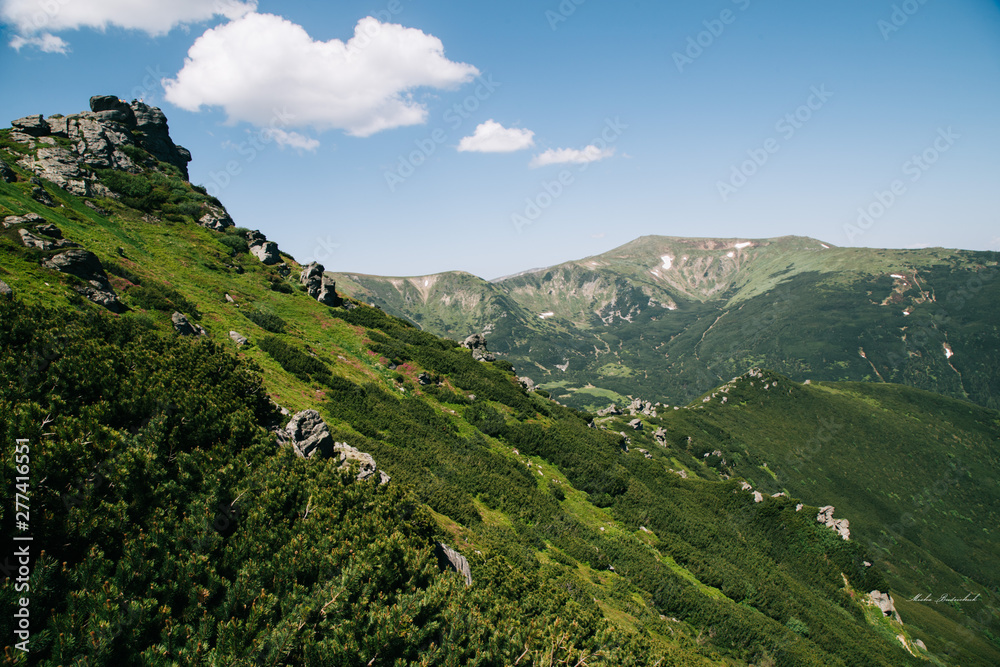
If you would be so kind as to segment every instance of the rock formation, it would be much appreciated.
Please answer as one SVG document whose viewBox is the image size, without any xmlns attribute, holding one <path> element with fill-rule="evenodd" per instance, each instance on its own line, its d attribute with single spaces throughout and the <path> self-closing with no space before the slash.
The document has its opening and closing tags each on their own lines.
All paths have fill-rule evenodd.
<svg viewBox="0 0 1000 667">
<path fill-rule="evenodd" d="M 629 422 L 629 426 L 634 430 L 639 431 L 643 430 L 643 423 L 640 419 L 636 418 Z"/>
<path fill-rule="evenodd" d="M 238 347 L 241 347 L 247 344 L 248 339 L 244 336 L 235 331 L 230 331 L 229 336 Z"/>
<path fill-rule="evenodd" d="M 6 283 L 0 280 L 0 298 L 12 298 L 14 295 L 13 289 Z"/>
<path fill-rule="evenodd" d="M 598 410 L 596 414 L 600 417 L 621 415 L 622 413 L 616 404 L 611 404 L 606 408 Z"/>
<path fill-rule="evenodd" d="M 844 540 L 849 540 L 850 536 L 849 523 L 848 519 L 834 519 L 833 516 L 835 510 L 835 506 L 823 506 L 819 511 L 816 520 L 837 532 Z"/>
<path fill-rule="evenodd" d="M 17 178 L 16 174 L 4 160 L 0 158 L 0 180 L 7 183 L 11 183 L 16 182 Z"/>
<path fill-rule="evenodd" d="M 198 224 L 214 231 L 222 231 L 228 228 L 235 226 L 235 222 L 225 210 L 210 204 L 207 207 L 207 212 L 198 220 Z"/>
<path fill-rule="evenodd" d="M 206 336 L 208 332 L 200 325 L 191 323 L 183 314 L 175 311 L 171 317 L 175 331 L 180 335 L 191 336 Z"/>
<path fill-rule="evenodd" d="M 438 543 L 435 549 L 435 553 L 439 562 L 439 566 L 443 569 L 451 569 L 462 575 L 465 580 L 467 587 L 472 585 L 473 581 L 471 573 L 471 569 L 467 560 L 462 554 L 442 543 Z"/>
<path fill-rule="evenodd" d="M 97 256 L 87 250 L 73 248 L 42 261 L 44 267 L 72 275 L 88 283 L 87 285 L 73 287 L 76 291 L 86 298 L 115 312 L 123 312 L 125 308 L 118 298 Z"/>
<path fill-rule="evenodd" d="M 331 280 L 324 275 L 325 269 L 321 264 L 314 262 L 304 268 L 300 275 L 300 283 L 305 286 L 309 295 L 324 305 L 337 306 L 343 301 L 337 295 L 335 281 Z"/>
<path fill-rule="evenodd" d="M 13 120 L 11 138 L 15 141 L 32 144 L 41 143 L 35 154 L 20 159 L 18 165 L 78 196 L 115 196 L 94 178 L 91 169 L 116 169 L 134 173 L 140 173 L 143 165 L 137 165 L 125 148 L 131 146 L 142 148 L 159 161 L 175 166 L 184 178 L 188 178 L 187 165 L 191 158 L 190 152 L 172 142 L 165 116 L 160 109 L 135 101 L 130 105 L 114 96 L 95 96 L 90 99 L 91 111 L 67 116 L 53 116 L 46 120 L 41 114 Z M 68 139 L 72 145 L 71 150 L 58 145 L 55 138 Z"/>
<path fill-rule="evenodd" d="M 898 622 L 903 623 L 900 616 L 894 605 L 894 601 L 890 594 L 881 592 L 877 590 L 872 590 L 870 595 L 874 604 L 879 607 L 885 617 L 891 617 Z"/>
<path fill-rule="evenodd" d="M 272 265 L 280 263 L 282 260 L 276 243 L 267 240 L 265 236 L 258 231 L 249 231 L 246 235 L 250 253 L 252 254 L 265 265 Z"/>
<path fill-rule="evenodd" d="M 297 456 L 304 458 L 329 458 L 338 457 L 341 467 L 347 467 L 356 462 L 359 467 L 358 480 L 366 480 L 378 476 L 380 484 L 385 484 L 392 478 L 384 472 L 377 469 L 375 461 L 370 455 L 344 443 L 335 442 L 320 414 L 314 410 L 307 410 L 295 414 L 284 429 L 280 429 L 277 433 L 278 444 L 291 447 Z"/>
<path fill-rule="evenodd" d="M 469 336 L 462 342 L 462 346 L 472 350 L 472 355 L 475 360 L 486 362 L 491 362 L 496 360 L 496 356 L 488 351 L 486 339 L 483 334 L 477 333 Z"/>
</svg>

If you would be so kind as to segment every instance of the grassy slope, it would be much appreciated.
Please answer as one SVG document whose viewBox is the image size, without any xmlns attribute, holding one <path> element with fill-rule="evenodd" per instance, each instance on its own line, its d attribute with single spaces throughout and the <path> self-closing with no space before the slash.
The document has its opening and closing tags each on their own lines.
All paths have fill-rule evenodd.
<svg viewBox="0 0 1000 667">
<path fill-rule="evenodd" d="M 765 493 L 785 492 L 816 505 L 834 504 L 837 518 L 850 518 L 852 538 L 870 545 L 885 566 L 903 618 L 933 651 L 952 655 L 959 664 L 1000 661 L 998 646 L 987 641 L 987 631 L 996 636 L 998 628 L 998 559 L 1000 480 L 1000 413 L 905 386 L 857 383 L 825 383 L 802 385 L 767 372 L 757 379 L 745 376 L 706 396 L 709 400 L 678 411 L 667 411 L 663 420 L 653 420 L 697 457 L 717 451 L 723 456 L 708 459 L 721 470 L 747 479 Z M 979 602 L 962 604 L 922 603 L 911 601 L 917 595 L 962 597 L 967 593 L 983 595 Z M 765 390 L 763 384 L 779 383 Z"/>
<path fill-rule="evenodd" d="M 268 392 L 289 410 L 320 407 L 338 436 L 374 454 L 398 485 L 410 487 L 436 511 L 440 526 L 470 558 L 475 575 L 502 588 L 489 569 L 503 562 L 565 578 L 581 601 L 595 600 L 602 614 L 648 643 L 650 655 L 672 656 L 676 664 L 694 664 L 707 658 L 736 664 L 777 659 L 779 664 L 848 664 L 853 656 L 865 656 L 865 664 L 907 664 L 906 654 L 867 628 L 859 603 L 843 593 L 840 571 L 863 580 L 867 576 L 826 532 L 779 502 L 760 507 L 728 485 L 698 480 L 683 481 L 665 468 L 684 453 L 649 460 L 624 454 L 603 431 L 586 428 L 577 418 L 537 398 L 509 392 L 510 376 L 468 360 L 468 353 L 409 334 L 397 324 L 363 307 L 354 311 L 372 326 L 353 324 L 347 311 L 335 317 L 295 287 L 290 295 L 267 288 L 280 277 L 245 254 L 231 258 L 219 235 L 186 222 L 164 222 L 118 206 L 110 218 L 95 214 L 76 199 L 49 187 L 62 207 L 50 210 L 28 199 L 24 184 L 0 185 L 2 204 L 10 213 L 38 212 L 103 259 L 132 271 L 144 285 L 168 284 L 197 309 L 212 340 L 229 347 L 228 331 L 235 330 L 258 342 L 266 333 L 241 314 L 248 306 L 273 312 L 290 324 L 282 339 L 310 352 L 340 379 L 338 400 L 327 401 L 333 387 L 295 378 L 255 344 L 237 354 L 260 365 Z M 74 295 L 65 276 L 39 268 L 36 255 L 19 248 L 9 236 L 3 243 L 3 277 L 26 302 L 97 311 Z M 463 404 L 468 389 L 452 394 L 460 378 L 508 398 L 477 401 L 504 416 L 498 432 Z M 372 327 L 411 341 L 400 347 L 402 383 L 371 348 Z M 116 286 L 135 310 L 124 316 L 169 333 L 169 311 L 142 311 L 132 299 L 135 287 L 116 277 Z M 425 369 L 445 379 L 446 394 L 422 390 L 412 379 Z M 778 528 L 802 543 L 794 549 L 780 547 L 765 536 Z M 808 639 L 786 628 L 791 613 L 815 631 Z M 687 464 L 695 475 L 711 480 L 715 474 L 687 456 Z M 552 504 L 549 480 L 564 488 L 565 500 Z M 838 565 L 803 557 L 799 550 L 833 556 Z M 530 460 L 532 482 L 526 485 L 522 473 Z M 761 587 L 758 593 L 746 588 L 747 580 Z M 352 410 L 351 397 L 363 402 Z"/>
</svg>

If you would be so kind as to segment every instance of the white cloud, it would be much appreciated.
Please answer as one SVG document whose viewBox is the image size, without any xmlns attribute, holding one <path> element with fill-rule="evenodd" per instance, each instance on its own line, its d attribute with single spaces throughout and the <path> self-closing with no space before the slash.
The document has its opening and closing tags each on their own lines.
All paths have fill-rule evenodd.
<svg viewBox="0 0 1000 667">
<path fill-rule="evenodd" d="M 534 145 L 534 132 L 525 129 L 505 128 L 500 124 L 491 119 L 477 126 L 473 136 L 464 137 L 459 143 L 458 152 L 513 152 L 529 148 Z"/>
<path fill-rule="evenodd" d="M 614 155 L 616 149 L 612 148 L 601 149 L 594 145 L 589 145 L 582 149 L 550 149 L 541 154 L 534 157 L 530 166 L 534 168 L 555 164 L 587 164 L 605 159 Z"/>
<path fill-rule="evenodd" d="M 112 26 L 143 31 L 153 35 L 162 35 L 179 25 L 201 22 L 217 16 L 236 19 L 256 10 L 256 0 L 171 0 L 167 2 L 160 0 L 0 0 L 0 21 L 13 27 L 17 34 L 10 44 L 17 49 L 28 44 L 50 52 L 65 52 L 65 42 L 50 33 L 87 27 L 102 30 Z"/>
<path fill-rule="evenodd" d="M 313 138 L 307 137 L 296 132 L 287 132 L 279 128 L 267 130 L 281 148 L 287 146 L 301 150 L 315 151 L 320 145 L 319 141 Z"/>
<path fill-rule="evenodd" d="M 18 51 L 25 46 L 31 46 L 47 53 L 59 53 L 64 54 L 69 51 L 69 44 L 60 38 L 49 33 L 43 33 L 40 35 L 34 35 L 27 37 L 19 35 L 14 36 L 9 43 L 11 47 Z"/>
<path fill-rule="evenodd" d="M 192 112 L 204 106 L 222 106 L 231 122 L 246 121 L 259 127 L 290 126 L 319 130 L 340 129 L 361 138 L 390 128 L 426 123 L 427 108 L 411 96 L 414 88 L 454 88 L 475 78 L 480 72 L 472 65 L 448 61 L 441 40 L 421 31 L 367 17 L 358 22 L 353 38 L 346 43 L 336 39 L 325 42 L 312 40 L 304 28 L 276 15 L 252 13 L 203 33 L 190 48 L 184 66 L 174 79 L 163 80 L 167 101 Z"/>
</svg>

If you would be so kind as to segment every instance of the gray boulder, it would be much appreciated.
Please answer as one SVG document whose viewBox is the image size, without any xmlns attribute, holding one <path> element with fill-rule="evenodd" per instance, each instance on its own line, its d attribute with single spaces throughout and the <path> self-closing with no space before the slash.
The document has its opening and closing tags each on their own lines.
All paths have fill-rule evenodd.
<svg viewBox="0 0 1000 667">
<path fill-rule="evenodd" d="M 473 358 L 479 361 L 488 362 L 496 361 L 496 357 L 488 351 L 486 339 L 484 335 L 480 333 L 476 333 L 469 336 L 463 341 L 462 345 L 472 351 Z"/>
<path fill-rule="evenodd" d="M 125 308 L 118 298 L 97 256 L 87 250 L 79 249 L 65 251 L 42 261 L 44 267 L 72 275 L 85 281 L 87 285 L 73 287 L 77 292 L 93 302 L 103 306 L 114 312 L 123 312 Z"/>
<path fill-rule="evenodd" d="M 291 447 L 296 455 L 302 458 L 330 458 L 334 452 L 334 441 L 327 426 L 318 412 L 314 410 L 307 410 L 295 414 L 285 428 L 278 431 L 277 435 L 279 444 Z"/>
<path fill-rule="evenodd" d="M 634 430 L 639 431 L 643 430 L 643 423 L 640 419 L 636 418 L 629 422 L 629 426 Z"/>
<path fill-rule="evenodd" d="M 874 603 L 882 612 L 884 617 L 891 617 L 898 622 L 902 622 L 901 618 L 898 613 L 894 605 L 894 601 L 890 594 L 881 592 L 877 590 L 872 590 L 870 595 Z"/>
<path fill-rule="evenodd" d="M 344 443 L 334 442 L 327 426 L 318 412 L 314 410 L 307 410 L 295 414 L 286 427 L 276 432 L 279 445 L 291 447 L 297 456 L 304 458 L 330 458 L 337 457 L 342 468 L 357 464 L 359 471 L 356 479 L 362 481 L 377 477 L 380 485 L 390 482 L 390 476 L 378 469 L 372 456 Z"/>
<path fill-rule="evenodd" d="M 321 264 L 314 262 L 304 268 L 300 275 L 300 283 L 305 286 L 309 295 L 325 305 L 332 306 L 339 306 L 343 302 L 337 294 L 335 282 L 325 276 L 325 268 Z"/>
<path fill-rule="evenodd" d="M 833 515 L 835 511 L 835 506 L 825 506 L 820 509 L 816 518 L 817 522 L 821 523 L 837 532 L 845 541 L 850 539 L 849 521 L 846 519 L 834 519 Z"/>
<path fill-rule="evenodd" d="M 187 165 L 192 159 L 189 150 L 175 144 L 170 136 L 166 117 L 160 108 L 150 106 L 140 101 L 132 101 L 131 108 L 135 117 L 136 129 L 142 134 L 141 146 L 159 160 L 177 167 L 181 172 L 185 181 L 189 178 Z"/>
<path fill-rule="evenodd" d="M 266 241 L 259 245 L 250 246 L 250 253 L 254 255 L 261 262 L 266 265 L 273 265 L 282 262 L 277 244 L 271 241 Z"/>
<path fill-rule="evenodd" d="M 421 372 L 417 378 L 419 384 L 423 386 L 430 385 L 432 382 L 432 377 L 426 372 Z"/>
<path fill-rule="evenodd" d="M 522 377 L 517 378 L 521 384 L 528 392 L 532 392 L 536 390 L 536 385 L 534 381 L 529 377 L 526 376 Z"/>
<path fill-rule="evenodd" d="M 198 224 L 210 229 L 217 231 L 222 231 L 228 228 L 235 226 L 235 223 L 226 211 L 215 206 L 209 205 L 206 213 L 198 220 Z"/>
<path fill-rule="evenodd" d="M 14 130 L 32 137 L 40 137 L 50 135 L 50 127 L 41 114 L 37 114 L 28 116 L 11 121 L 11 125 Z"/>
<path fill-rule="evenodd" d="M 621 415 L 622 413 L 616 404 L 612 404 L 606 408 L 597 411 L 597 416 L 601 417 L 608 416 Z"/>
<path fill-rule="evenodd" d="M 80 248 L 79 244 L 64 239 L 52 240 L 39 237 L 32 234 L 27 230 L 22 228 L 18 232 L 25 247 L 38 249 L 46 251 L 64 248 Z"/>
<path fill-rule="evenodd" d="M 170 316 L 175 330 L 178 334 L 186 336 L 207 336 L 207 331 L 200 325 L 191 323 L 182 313 L 176 311 Z"/>
<path fill-rule="evenodd" d="M 36 225 L 35 230 L 39 233 L 53 239 L 63 239 L 62 231 L 56 226 L 47 222 L 46 224 Z"/>
<path fill-rule="evenodd" d="M 358 481 L 363 481 L 378 476 L 380 485 L 388 483 L 391 478 L 385 472 L 378 470 L 374 459 L 370 454 L 362 452 L 351 446 L 344 443 L 336 442 L 334 446 L 335 455 L 339 455 L 340 459 L 340 467 L 345 468 L 354 464 L 358 465 L 359 471 L 357 477 Z"/>
<path fill-rule="evenodd" d="M 471 586 L 473 582 L 470 565 L 465 557 L 455 550 L 442 543 L 438 543 L 435 548 L 435 553 L 439 562 L 439 566 L 443 569 L 451 569 L 462 575 L 465 580 L 467 587 Z"/>
<path fill-rule="evenodd" d="M 667 446 L 667 433 L 663 427 L 659 427 L 653 434 L 654 440 L 661 446 Z"/>
<path fill-rule="evenodd" d="M 4 218 L 3 223 L 4 227 L 7 228 L 18 225 L 27 224 L 46 223 L 45 218 L 35 213 L 28 213 L 22 216 L 8 216 Z"/>
<path fill-rule="evenodd" d="M 6 162 L 2 159 L 0 159 L 0 180 L 1 180 L 7 183 L 11 183 L 16 182 L 17 178 L 16 174 Z"/>
<path fill-rule="evenodd" d="M 8 299 L 14 297 L 14 292 L 12 288 L 6 283 L 0 279 L 0 298 L 6 298 Z"/>
<path fill-rule="evenodd" d="M 248 343 L 248 339 L 244 336 L 235 331 L 230 331 L 229 336 L 237 346 L 242 347 Z"/>
</svg>

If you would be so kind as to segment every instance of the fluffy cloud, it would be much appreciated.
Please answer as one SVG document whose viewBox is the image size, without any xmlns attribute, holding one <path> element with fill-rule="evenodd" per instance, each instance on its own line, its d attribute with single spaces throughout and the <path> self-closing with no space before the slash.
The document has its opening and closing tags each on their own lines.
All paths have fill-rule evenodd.
<svg viewBox="0 0 1000 667">
<path fill-rule="evenodd" d="M 112 26 L 143 31 L 153 35 L 165 34 L 178 25 L 201 22 L 217 16 L 235 19 L 256 10 L 256 0 L 171 0 L 167 2 L 160 0 L 0 0 L 0 21 L 12 27 L 17 34 L 9 44 L 16 49 L 29 45 L 50 52 L 66 52 L 66 43 L 51 33 L 87 27 L 102 30 Z"/>
<path fill-rule="evenodd" d="M 458 150 L 464 152 L 482 152 L 493 153 L 512 152 L 529 148 L 534 145 L 534 132 L 525 129 L 505 128 L 500 124 L 491 119 L 477 126 L 473 136 L 464 137 L 459 143 Z"/>
<path fill-rule="evenodd" d="M 555 164 L 587 164 L 605 159 L 614 155 L 616 149 L 612 148 L 601 149 L 594 145 L 589 145 L 582 149 L 550 149 L 541 154 L 534 157 L 530 166 L 534 168 Z"/>
<path fill-rule="evenodd" d="M 480 72 L 471 65 L 447 60 L 441 40 L 421 31 L 367 17 L 358 22 L 353 37 L 345 43 L 336 39 L 325 42 L 312 40 L 304 28 L 276 15 L 253 13 L 207 31 L 191 46 L 183 67 L 174 79 L 164 80 L 167 101 L 192 112 L 204 106 L 222 106 L 231 122 L 245 121 L 260 127 L 309 127 L 316 130 L 341 129 L 352 135 L 364 137 L 389 128 L 426 123 L 427 107 L 412 98 L 412 91 L 419 87 L 454 88 L 475 78 Z"/>
<path fill-rule="evenodd" d="M 43 34 L 26 37 L 19 35 L 14 36 L 9 43 L 11 47 L 18 51 L 25 46 L 32 46 L 46 53 L 60 53 L 64 54 L 68 52 L 69 48 L 68 44 L 62 39 L 49 33 L 41 33 Z"/>
<path fill-rule="evenodd" d="M 273 138 L 281 148 L 286 146 L 301 150 L 315 151 L 320 146 L 319 141 L 313 138 L 307 137 L 296 132 L 287 132 L 278 128 L 269 130 L 272 139 Z"/>
</svg>

